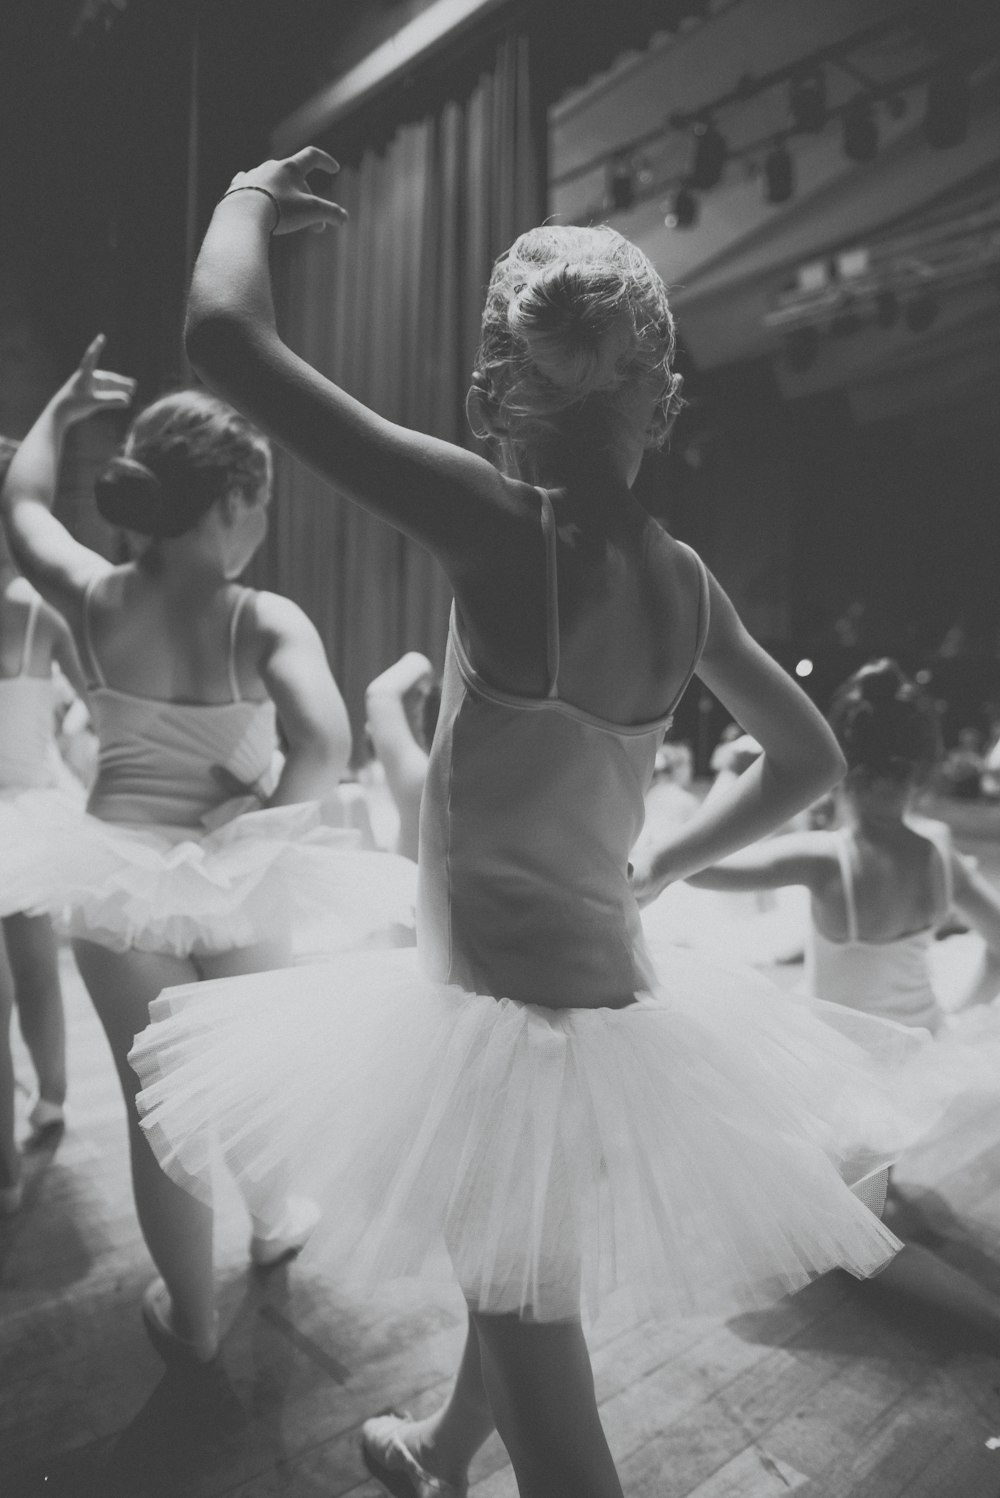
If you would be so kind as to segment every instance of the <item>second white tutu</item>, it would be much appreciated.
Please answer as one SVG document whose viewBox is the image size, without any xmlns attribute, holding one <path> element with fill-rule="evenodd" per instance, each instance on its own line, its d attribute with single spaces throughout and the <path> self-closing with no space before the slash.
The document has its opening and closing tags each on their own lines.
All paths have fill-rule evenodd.
<svg viewBox="0 0 1000 1498">
<path fill-rule="evenodd" d="M 67 934 L 85 937 L 119 952 L 130 948 L 181 955 L 206 955 L 290 934 L 296 951 L 332 953 L 414 924 L 415 865 L 394 855 L 361 850 L 358 832 L 325 826 L 314 803 L 243 812 L 209 831 L 159 826 L 131 826 L 98 819 L 68 798 L 46 791 L 28 791 L 0 807 L 0 916 L 17 911 L 51 914 Z"/>
<path fill-rule="evenodd" d="M 478 1310 L 546 1321 L 575 1316 L 581 1300 L 595 1314 L 606 1292 L 627 1285 L 642 1309 L 670 1312 L 764 1304 L 838 1265 L 866 1277 L 889 1261 L 900 1243 L 856 1195 L 934 1120 L 922 1074 L 930 1037 L 829 1005 L 793 999 L 751 972 L 728 971 L 680 950 L 662 956 L 655 990 L 623 1009 L 549 1009 L 464 992 L 421 975 L 416 952 L 352 953 L 330 965 L 171 989 L 158 999 L 129 1059 L 144 1085 L 138 1102 L 149 1139 L 166 1170 L 189 1190 L 209 1194 L 214 1157 L 221 1149 L 237 1175 L 258 1183 L 285 1160 L 327 1214 L 314 1242 L 345 1282 L 369 1289 L 381 1280 L 419 1274 L 443 1239 L 467 1298 Z"/>
</svg>

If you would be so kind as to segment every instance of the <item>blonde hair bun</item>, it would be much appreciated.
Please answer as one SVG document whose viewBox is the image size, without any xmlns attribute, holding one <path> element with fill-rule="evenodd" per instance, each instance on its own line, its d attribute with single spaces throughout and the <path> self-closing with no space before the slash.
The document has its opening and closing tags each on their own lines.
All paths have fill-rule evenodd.
<svg viewBox="0 0 1000 1498">
<path fill-rule="evenodd" d="M 663 282 L 641 250 L 608 226 L 589 228 L 546 224 L 522 234 L 494 266 L 486 301 L 474 381 L 498 426 L 518 442 L 562 423 L 566 414 L 583 405 L 600 426 L 632 420 L 631 393 L 642 387 L 650 392 L 656 409 L 643 437 L 647 446 L 659 445 L 665 438 L 671 416 L 678 409 L 680 380 L 672 368 L 676 334 Z"/>
<path fill-rule="evenodd" d="M 596 393 L 612 390 L 624 377 L 639 347 L 634 320 L 627 301 L 622 275 L 596 262 L 557 261 L 530 274 L 522 288 L 511 296 L 508 306 L 508 324 L 513 335 L 523 341 L 528 357 L 537 369 L 574 404 Z"/>
</svg>

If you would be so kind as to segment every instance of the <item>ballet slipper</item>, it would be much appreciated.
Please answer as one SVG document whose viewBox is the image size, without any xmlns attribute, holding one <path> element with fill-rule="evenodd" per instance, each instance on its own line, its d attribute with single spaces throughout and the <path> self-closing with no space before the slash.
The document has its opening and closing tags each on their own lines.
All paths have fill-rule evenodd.
<svg viewBox="0 0 1000 1498">
<path fill-rule="evenodd" d="M 34 1139 L 39 1140 L 65 1128 L 66 1123 L 64 1106 L 39 1097 L 29 1113 L 28 1122 Z"/>
<path fill-rule="evenodd" d="M 405 1412 L 390 1411 L 363 1422 L 361 1436 L 362 1457 L 370 1474 L 378 1480 L 394 1498 L 467 1498 L 468 1483 L 454 1484 L 427 1472 L 403 1443 L 399 1434 L 402 1427 L 413 1422 Z"/>
<path fill-rule="evenodd" d="M 16 1184 L 0 1189 L 0 1218 L 13 1217 L 20 1209 L 23 1203 L 24 1187 L 23 1180 L 19 1180 Z"/>
<path fill-rule="evenodd" d="M 273 1229 L 267 1234 L 255 1234 L 250 1241 L 250 1258 L 256 1268 L 264 1270 L 271 1269 L 297 1256 L 306 1244 L 321 1215 L 318 1206 L 306 1197 L 288 1196 L 282 1217 Z"/>
<path fill-rule="evenodd" d="M 169 1292 L 163 1280 L 158 1278 L 151 1283 L 143 1294 L 141 1304 L 141 1313 L 146 1330 L 155 1349 L 166 1363 L 204 1367 L 214 1361 L 219 1351 L 217 1315 L 213 1320 L 213 1328 L 210 1336 L 198 1339 L 186 1339 L 178 1335 L 171 1324 L 171 1302 Z"/>
</svg>

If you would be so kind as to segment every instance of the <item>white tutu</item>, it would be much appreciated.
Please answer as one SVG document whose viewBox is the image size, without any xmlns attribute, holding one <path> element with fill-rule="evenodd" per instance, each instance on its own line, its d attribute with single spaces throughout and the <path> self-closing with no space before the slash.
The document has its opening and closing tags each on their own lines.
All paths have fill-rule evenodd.
<svg viewBox="0 0 1000 1498">
<path fill-rule="evenodd" d="M 644 935 L 654 953 L 675 944 L 713 955 L 723 949 L 728 960 L 758 966 L 802 961 L 810 921 L 808 891 L 802 886 L 739 893 L 712 891 L 677 881 L 641 911 Z"/>
<path fill-rule="evenodd" d="M 243 812 L 204 833 L 175 827 L 122 825 L 92 817 L 75 800 L 51 791 L 28 791 L 0 806 L 0 916 L 16 911 L 51 914 L 65 931 L 122 952 L 130 948 L 181 955 L 206 955 L 292 933 L 294 947 L 328 953 L 372 941 L 382 932 L 414 926 L 415 867 L 405 859 L 359 849 L 359 833 L 325 826 L 314 803 Z"/>
<path fill-rule="evenodd" d="M 129 1058 L 144 1086 L 138 1102 L 148 1137 L 164 1168 L 186 1188 L 207 1197 L 219 1148 L 236 1174 L 257 1182 L 285 1160 L 326 1211 L 314 1243 L 345 1283 L 369 1289 L 380 1280 L 419 1274 L 444 1240 L 467 1299 L 481 1311 L 552 1321 L 577 1315 L 581 1296 L 592 1315 L 612 1288 L 628 1286 L 641 1309 L 673 1312 L 764 1304 L 838 1265 L 864 1277 L 884 1266 L 901 1244 L 860 1199 L 878 1174 L 930 1125 L 940 1105 L 924 1087 L 929 1036 L 834 1006 L 790 997 L 751 971 L 728 971 L 687 950 L 661 954 L 657 989 L 625 1009 L 548 1009 L 464 992 L 422 976 L 416 952 L 355 952 L 326 966 L 174 988 L 157 1000 Z"/>
</svg>

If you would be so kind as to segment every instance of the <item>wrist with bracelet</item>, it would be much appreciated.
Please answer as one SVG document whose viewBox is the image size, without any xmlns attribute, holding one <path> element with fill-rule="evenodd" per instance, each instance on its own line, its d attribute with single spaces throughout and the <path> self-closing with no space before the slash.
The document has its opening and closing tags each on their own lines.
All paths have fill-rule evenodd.
<svg viewBox="0 0 1000 1498">
<path fill-rule="evenodd" d="M 259 185 L 246 183 L 229 188 L 222 196 L 220 202 L 237 193 L 244 192 L 253 192 L 261 194 L 269 200 L 274 210 L 274 221 L 269 232 L 273 235 L 281 221 L 281 209 L 277 197 L 269 190 Z"/>
</svg>

